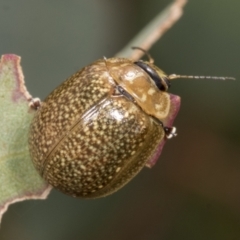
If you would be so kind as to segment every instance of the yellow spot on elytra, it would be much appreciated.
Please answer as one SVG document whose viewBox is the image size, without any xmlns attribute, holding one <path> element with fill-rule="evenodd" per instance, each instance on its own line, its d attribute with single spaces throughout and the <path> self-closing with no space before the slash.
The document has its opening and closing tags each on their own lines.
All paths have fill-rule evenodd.
<svg viewBox="0 0 240 240">
<path fill-rule="evenodd" d="M 87 168 L 83 165 L 80 165 L 80 168 L 84 170 Z"/>
</svg>

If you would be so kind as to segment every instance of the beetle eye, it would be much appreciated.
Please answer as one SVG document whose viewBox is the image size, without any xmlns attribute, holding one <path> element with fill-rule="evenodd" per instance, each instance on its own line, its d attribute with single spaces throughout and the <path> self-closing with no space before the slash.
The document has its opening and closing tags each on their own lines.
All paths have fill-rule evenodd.
<svg viewBox="0 0 240 240">
<path fill-rule="evenodd" d="M 168 82 L 167 78 L 161 79 L 160 77 L 155 70 L 145 63 L 141 61 L 138 61 L 133 63 L 135 64 L 144 70 L 151 78 L 154 82 L 156 86 L 157 86 L 159 90 L 165 91 L 167 90 L 165 85 L 162 82 L 164 81 L 168 87 L 170 86 L 169 81 Z"/>
</svg>

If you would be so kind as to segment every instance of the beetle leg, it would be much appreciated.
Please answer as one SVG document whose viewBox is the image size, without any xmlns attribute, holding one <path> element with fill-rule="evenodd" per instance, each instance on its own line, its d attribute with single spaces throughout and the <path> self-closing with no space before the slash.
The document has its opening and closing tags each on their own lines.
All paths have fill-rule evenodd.
<svg viewBox="0 0 240 240">
<path fill-rule="evenodd" d="M 176 127 L 163 127 L 163 128 L 165 132 L 165 134 L 167 139 L 171 139 L 173 137 L 177 136 Z"/>
<path fill-rule="evenodd" d="M 162 122 L 163 121 L 158 120 L 160 119 L 154 118 L 162 127 L 165 133 L 165 135 L 167 139 L 171 139 L 173 137 L 177 136 L 176 127 L 165 127 Z"/>
<path fill-rule="evenodd" d="M 29 102 L 29 107 L 34 110 L 37 110 L 41 105 L 41 100 L 38 98 L 31 98 Z"/>
</svg>

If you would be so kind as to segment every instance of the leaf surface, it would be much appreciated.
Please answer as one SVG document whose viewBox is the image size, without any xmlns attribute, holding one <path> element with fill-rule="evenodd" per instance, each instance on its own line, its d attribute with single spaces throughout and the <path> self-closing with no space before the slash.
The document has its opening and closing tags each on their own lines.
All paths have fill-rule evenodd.
<svg viewBox="0 0 240 240">
<path fill-rule="evenodd" d="M 2 56 L 0 63 L 0 127 L 1 131 L 0 138 L 0 216 L 7 210 L 8 205 L 12 203 L 29 199 L 46 198 L 46 197 L 50 190 L 47 184 L 44 182 L 36 171 L 30 159 L 27 141 L 29 125 L 33 116 L 34 112 L 29 110 L 29 101 L 32 97 L 27 91 L 25 87 L 22 71 L 20 64 L 20 57 L 10 54 Z"/>
</svg>

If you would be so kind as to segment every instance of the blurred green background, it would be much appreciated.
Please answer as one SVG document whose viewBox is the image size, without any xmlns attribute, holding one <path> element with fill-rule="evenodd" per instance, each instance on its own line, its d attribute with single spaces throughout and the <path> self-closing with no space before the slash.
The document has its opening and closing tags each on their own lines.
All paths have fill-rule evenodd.
<svg viewBox="0 0 240 240">
<path fill-rule="evenodd" d="M 175 122 L 178 129 L 178 137 L 170 141 L 166 144 L 160 159 L 155 167 L 150 170 L 146 168 L 131 182 L 120 191 L 106 198 L 94 200 L 75 199 L 53 190 L 46 201 L 27 201 L 12 205 L 3 218 L 0 233 L 0 240 L 126 240 L 130 239 L 149 240 L 240 240 L 240 109 L 240 73 L 239 69 L 240 55 L 240 0 L 192 0 L 186 5 L 184 15 L 178 22 L 150 51 L 157 65 L 168 73 L 203 75 L 234 76 L 238 81 L 182 80 L 174 80 L 170 92 L 181 96 L 182 100 L 181 110 Z M 171 1 L 167 0 L 136 1 L 132 0 L 72 0 L 68 1 L 58 0 L 41 1 L 31 0 L 0 0 L 0 54 L 13 53 L 21 55 L 26 84 L 30 93 L 43 99 L 66 78 L 85 65 L 103 56 L 111 57 L 125 46 L 127 42 Z"/>
</svg>

